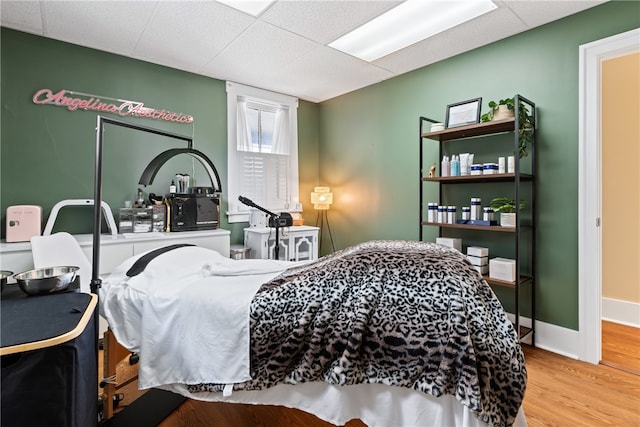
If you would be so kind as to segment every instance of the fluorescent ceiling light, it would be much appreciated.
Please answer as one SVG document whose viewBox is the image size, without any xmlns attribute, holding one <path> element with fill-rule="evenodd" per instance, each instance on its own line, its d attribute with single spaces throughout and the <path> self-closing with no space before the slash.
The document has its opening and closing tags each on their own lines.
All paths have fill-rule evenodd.
<svg viewBox="0 0 640 427">
<path fill-rule="evenodd" d="M 275 0 L 218 0 L 219 2 L 249 14 L 253 16 L 257 16 Z"/>
<path fill-rule="evenodd" d="M 497 8 L 490 0 L 408 0 L 347 34 L 330 43 L 329 46 L 364 60 L 370 62 L 458 25 Z"/>
</svg>

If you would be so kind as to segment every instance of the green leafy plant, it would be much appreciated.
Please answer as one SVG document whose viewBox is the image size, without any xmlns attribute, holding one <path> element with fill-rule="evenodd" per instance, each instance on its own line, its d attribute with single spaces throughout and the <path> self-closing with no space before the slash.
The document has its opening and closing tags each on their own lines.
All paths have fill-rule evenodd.
<svg viewBox="0 0 640 427">
<path fill-rule="evenodd" d="M 486 113 L 481 116 L 481 122 L 487 122 L 492 120 L 495 112 L 500 105 L 505 105 L 509 110 L 514 111 L 514 98 L 505 98 L 507 99 L 502 99 L 497 103 L 493 100 L 488 103 L 490 110 Z"/>
<path fill-rule="evenodd" d="M 533 142 L 534 125 L 532 115 L 531 115 L 528 107 L 520 100 L 518 109 L 519 135 L 519 157 L 522 158 L 528 156 L 528 144 Z M 502 99 L 497 103 L 493 100 L 488 103 L 490 110 L 486 113 L 481 115 L 481 122 L 487 122 L 493 120 L 494 115 L 500 105 L 507 105 L 508 110 L 515 111 L 515 102 L 514 98 L 505 98 L 507 99 Z"/>
<path fill-rule="evenodd" d="M 517 207 L 514 199 L 505 198 L 504 196 L 499 198 L 495 198 L 490 202 L 490 206 L 493 210 L 495 212 L 507 213 L 511 213 L 515 212 Z M 520 201 L 519 209 L 523 209 L 525 205 L 525 200 Z"/>
</svg>

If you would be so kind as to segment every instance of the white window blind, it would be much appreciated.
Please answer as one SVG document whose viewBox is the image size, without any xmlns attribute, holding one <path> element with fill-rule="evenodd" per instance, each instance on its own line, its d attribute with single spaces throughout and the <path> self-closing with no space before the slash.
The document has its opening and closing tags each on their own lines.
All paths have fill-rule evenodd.
<svg viewBox="0 0 640 427">
<path fill-rule="evenodd" d="M 292 211 L 300 210 L 298 194 L 297 123 L 297 99 L 274 93 L 233 83 L 227 81 L 228 113 L 228 160 L 229 222 L 248 221 L 250 207 L 238 202 L 238 196 L 247 197 L 259 205 L 273 212 Z"/>
</svg>

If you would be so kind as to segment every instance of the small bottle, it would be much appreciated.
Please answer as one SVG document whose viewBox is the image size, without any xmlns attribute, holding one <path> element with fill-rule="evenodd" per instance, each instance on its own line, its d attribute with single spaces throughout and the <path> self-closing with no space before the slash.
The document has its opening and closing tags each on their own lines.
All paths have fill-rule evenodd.
<svg viewBox="0 0 640 427">
<path fill-rule="evenodd" d="M 432 223 L 436 222 L 437 212 L 437 203 L 428 203 L 428 210 L 427 221 Z"/>
<path fill-rule="evenodd" d="M 471 208 L 469 207 L 462 207 L 462 219 L 465 220 L 470 220 L 470 216 Z"/>
<path fill-rule="evenodd" d="M 454 224 L 456 221 L 456 206 L 448 206 L 447 211 L 447 223 L 452 224 Z"/>
<path fill-rule="evenodd" d="M 176 188 L 175 181 L 172 180 L 169 189 L 169 193 L 171 194 L 175 194 L 176 192 Z"/>
<path fill-rule="evenodd" d="M 460 176 L 460 161 L 458 156 L 454 155 L 452 158 L 451 165 L 451 176 Z"/>
<path fill-rule="evenodd" d="M 444 206 L 438 206 L 437 209 L 437 218 L 436 222 L 439 223 L 446 223 L 446 207 Z"/>
<path fill-rule="evenodd" d="M 480 220 L 481 218 L 481 198 L 471 198 L 471 206 L 470 219 L 473 220 Z"/>
<path fill-rule="evenodd" d="M 492 208 L 488 207 L 484 207 L 483 210 L 483 220 L 486 221 L 493 221 L 494 219 L 494 212 Z"/>
<path fill-rule="evenodd" d="M 146 207 L 142 191 L 141 189 L 138 189 L 136 204 L 138 208 L 142 208 Z"/>
<path fill-rule="evenodd" d="M 443 156 L 441 167 L 441 175 L 442 177 L 446 177 L 449 176 L 450 168 L 449 164 L 449 160 L 447 156 Z"/>
</svg>

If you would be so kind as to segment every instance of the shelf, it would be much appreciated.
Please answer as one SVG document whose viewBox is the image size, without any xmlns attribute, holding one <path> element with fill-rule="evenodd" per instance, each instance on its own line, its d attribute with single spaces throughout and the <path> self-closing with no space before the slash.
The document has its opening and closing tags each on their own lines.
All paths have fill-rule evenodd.
<svg viewBox="0 0 640 427">
<path fill-rule="evenodd" d="M 484 280 L 491 285 L 503 286 L 512 288 L 515 287 L 516 282 L 510 281 L 505 281 L 497 279 L 491 278 L 487 275 L 483 275 Z M 533 280 L 533 278 L 529 276 L 521 275 L 520 278 L 519 284 L 522 285 Z"/>
<path fill-rule="evenodd" d="M 489 226 L 479 225 L 460 224 L 440 223 L 426 222 L 422 222 L 422 225 L 434 226 L 450 228 L 467 229 L 487 231 L 509 232 L 513 233 L 516 231 L 516 227 Z M 520 227 L 523 228 L 523 226 Z"/>
<path fill-rule="evenodd" d="M 446 129 L 440 131 L 423 133 L 422 137 L 442 142 L 457 139 L 481 136 L 503 132 L 513 131 L 515 128 L 515 119 L 513 118 L 470 125 Z"/>
<path fill-rule="evenodd" d="M 510 182 L 515 180 L 516 176 L 514 173 L 507 173 L 503 174 L 481 175 L 450 176 L 448 177 L 423 177 L 422 180 L 426 182 L 454 183 L 475 183 L 498 182 Z M 530 174 L 520 174 L 520 179 L 523 181 L 532 181 L 534 177 Z"/>
<path fill-rule="evenodd" d="M 518 268 L 515 281 L 506 281 L 489 278 L 488 274 L 482 278 L 497 291 L 502 288 L 501 297 L 514 300 L 514 327 L 520 338 L 530 337 L 531 345 L 535 345 L 535 293 L 533 289 L 535 284 L 536 224 L 536 211 L 535 206 L 537 165 L 535 145 L 535 131 L 527 143 L 528 157 L 520 158 L 517 153 L 520 142 L 518 128 L 521 124 L 518 119 L 524 107 L 532 122 L 535 123 L 535 104 L 517 93 L 514 98 L 514 117 L 439 130 L 431 132 L 427 127 L 436 120 L 425 117 L 419 117 L 419 137 L 420 141 L 419 178 L 419 239 L 422 240 L 426 227 L 437 227 L 438 235 L 469 240 L 468 245 L 485 245 L 515 260 Z M 480 225 L 484 221 L 471 221 L 473 225 L 463 221 L 451 223 L 429 222 L 436 218 L 427 215 L 425 199 L 426 183 L 436 183 L 439 191 L 438 204 L 445 205 L 447 201 L 453 204 L 466 196 L 474 196 L 479 187 L 491 191 L 504 191 L 508 188 L 513 190 L 513 198 L 517 200 L 525 199 L 534 208 L 529 212 L 517 211 L 517 227 L 505 227 L 498 225 Z M 505 153 L 515 153 L 513 173 L 454 176 L 427 176 L 430 169 L 426 159 L 431 164 L 437 144 L 437 160 L 456 151 L 470 152 L 483 146 L 480 155 L 496 157 Z M 530 287 L 524 296 L 527 300 L 532 324 L 527 327 L 522 326 L 521 292 L 524 285 Z M 500 235 L 479 232 L 500 232 L 504 234 Z M 522 265 L 532 266 L 523 270 Z"/>
</svg>

